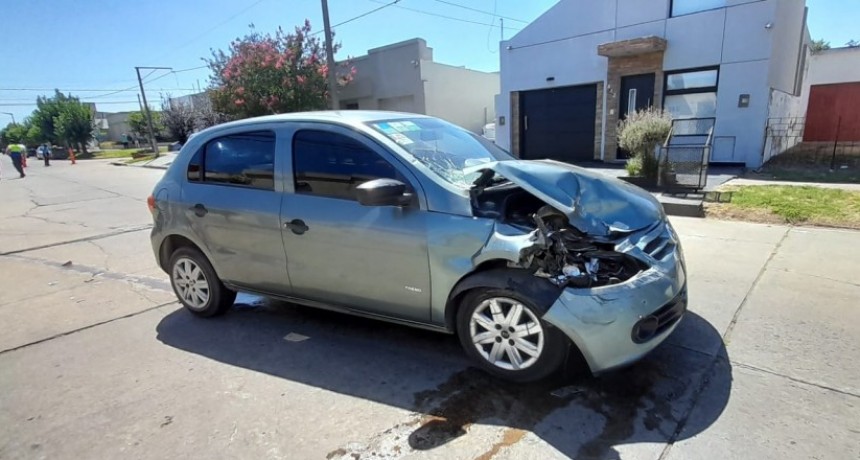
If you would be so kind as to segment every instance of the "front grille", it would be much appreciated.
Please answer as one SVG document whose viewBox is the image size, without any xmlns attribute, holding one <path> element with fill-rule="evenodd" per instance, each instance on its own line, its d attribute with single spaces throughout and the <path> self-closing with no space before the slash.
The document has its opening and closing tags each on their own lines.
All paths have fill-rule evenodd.
<svg viewBox="0 0 860 460">
<path fill-rule="evenodd" d="M 654 232 L 642 238 L 638 245 L 641 250 L 645 253 L 657 260 L 663 260 L 675 251 L 676 245 L 674 238 L 666 225 L 662 225 Z"/>
</svg>

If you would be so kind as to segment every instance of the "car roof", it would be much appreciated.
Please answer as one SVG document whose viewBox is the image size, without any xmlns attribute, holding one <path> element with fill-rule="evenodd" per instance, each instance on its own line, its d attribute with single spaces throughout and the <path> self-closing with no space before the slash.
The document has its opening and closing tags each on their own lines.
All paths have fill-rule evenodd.
<svg viewBox="0 0 860 460">
<path fill-rule="evenodd" d="M 385 120 L 392 120 L 414 118 L 431 118 L 425 115 L 410 113 L 386 111 L 356 110 L 341 110 L 335 111 L 324 111 L 299 112 L 256 117 L 239 120 L 217 125 L 218 128 L 229 127 L 238 127 L 263 123 L 285 121 L 319 121 L 342 124 L 355 125 L 376 121 Z"/>
</svg>

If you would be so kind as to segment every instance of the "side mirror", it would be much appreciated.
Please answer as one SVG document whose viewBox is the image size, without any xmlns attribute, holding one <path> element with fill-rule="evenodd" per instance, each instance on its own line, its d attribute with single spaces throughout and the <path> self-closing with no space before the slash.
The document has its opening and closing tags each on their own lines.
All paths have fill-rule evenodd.
<svg viewBox="0 0 860 460">
<path fill-rule="evenodd" d="M 412 202 L 412 195 L 406 192 L 406 185 L 399 181 L 392 179 L 377 179 L 363 183 L 356 188 L 357 199 L 360 204 L 366 206 L 405 206 Z"/>
</svg>

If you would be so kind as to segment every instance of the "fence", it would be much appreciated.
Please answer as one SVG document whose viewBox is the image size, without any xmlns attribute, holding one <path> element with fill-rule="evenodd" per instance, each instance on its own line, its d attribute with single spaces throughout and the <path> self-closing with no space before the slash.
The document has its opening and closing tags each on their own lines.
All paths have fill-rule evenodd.
<svg viewBox="0 0 860 460">
<path fill-rule="evenodd" d="M 659 162 L 659 185 L 666 190 L 680 189 L 690 189 L 699 190 L 705 187 L 707 179 L 707 172 L 712 146 L 715 118 L 674 119 L 670 133 L 665 143 L 660 149 Z"/>
</svg>

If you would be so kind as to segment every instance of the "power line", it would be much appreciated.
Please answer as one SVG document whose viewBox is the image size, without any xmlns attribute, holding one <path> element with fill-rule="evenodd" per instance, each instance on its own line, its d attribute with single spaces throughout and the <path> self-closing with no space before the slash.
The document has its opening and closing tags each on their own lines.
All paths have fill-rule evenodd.
<svg viewBox="0 0 860 460">
<path fill-rule="evenodd" d="M 176 47 L 173 47 L 171 51 L 163 55 L 159 60 L 171 55 L 177 51 L 184 48 L 222 26 L 255 7 L 266 0 L 258 0 L 250 5 L 211 27 L 205 31 L 191 39 L 187 41 L 183 44 Z"/>
<path fill-rule="evenodd" d="M 104 89 L 58 89 L 62 92 L 100 92 L 107 91 L 128 92 L 128 90 Z M 0 91 L 52 91 L 58 88 L 0 88 Z M 151 89 L 151 91 L 159 91 L 182 90 L 194 90 L 194 88 L 179 88 L 177 89 Z"/>
<path fill-rule="evenodd" d="M 452 2 L 444 0 L 435 0 L 436 2 L 460 8 L 496 17 L 498 17 L 525 24 L 529 24 L 530 22 L 506 16 L 500 15 L 486 11 L 470 7 Z"/>
<path fill-rule="evenodd" d="M 399 5 L 393 5 L 397 8 L 414 12 L 421 14 L 437 17 L 460 22 L 483 26 L 498 27 L 494 24 L 489 24 L 482 22 L 475 21 L 449 16 L 440 14 L 417 9 L 403 6 Z M 508 27 L 509 29 L 518 31 L 523 29 L 512 27 Z M 383 3 L 379 0 L 368 0 L 375 3 Z"/>
<path fill-rule="evenodd" d="M 334 25 L 331 27 L 333 28 L 347 24 L 356 20 L 364 17 L 381 10 L 394 5 L 398 3 L 401 0 L 395 0 L 391 2 L 359 15 L 347 20 Z"/>
<path fill-rule="evenodd" d="M 100 105 L 111 104 L 126 104 L 135 103 L 138 101 L 106 101 L 79 101 L 82 103 L 91 103 Z M 0 107 L 23 107 L 38 106 L 35 102 L 31 103 L 0 103 Z"/>
</svg>

